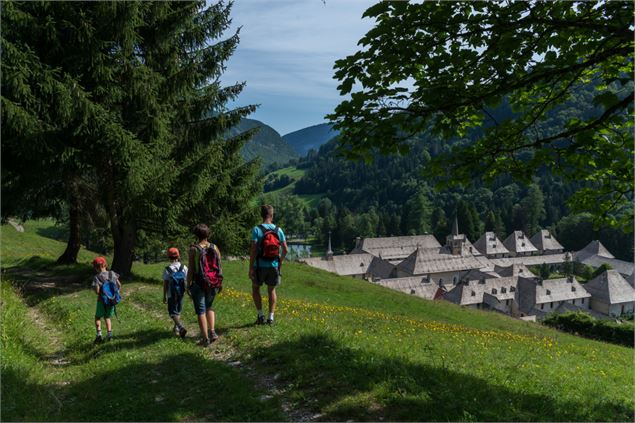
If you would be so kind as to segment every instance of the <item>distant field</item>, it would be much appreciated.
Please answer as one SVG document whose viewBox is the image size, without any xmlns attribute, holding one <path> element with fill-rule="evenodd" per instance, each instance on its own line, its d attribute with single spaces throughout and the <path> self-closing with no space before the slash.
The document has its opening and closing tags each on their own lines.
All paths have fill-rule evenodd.
<svg viewBox="0 0 635 423">
<path fill-rule="evenodd" d="M 282 267 L 283 282 L 278 290 L 280 302 L 275 326 L 252 326 L 255 317 L 245 261 L 225 262 L 226 286 L 215 302 L 221 340 L 205 350 L 195 345 L 196 325 L 192 305 L 186 300 L 183 317 L 190 332 L 184 342 L 172 336 L 158 280 L 164 264 L 134 264 L 134 279 L 124 282 L 124 300 L 118 308 L 119 320 L 114 322 L 116 340 L 99 346 L 92 345 L 95 296 L 89 289 L 91 252 L 82 252 L 80 266 L 53 267 L 52 260 L 64 250 L 64 244 L 38 235 L 47 225 L 27 223 L 27 232 L 21 234 L 7 226 L 2 226 L 2 420 L 109 421 L 300 421 L 632 421 L 633 411 L 633 349 L 580 338 L 531 323 L 519 321 L 499 314 L 461 308 L 451 303 L 427 301 L 359 280 L 338 276 L 292 262 Z"/>
<path fill-rule="evenodd" d="M 287 167 L 282 169 L 278 169 L 270 174 L 276 175 L 288 175 L 294 181 L 285 187 L 263 194 L 266 196 L 271 195 L 294 195 L 293 193 L 295 186 L 295 182 L 301 178 L 305 174 L 305 170 L 294 167 Z M 312 208 L 316 207 L 322 197 L 321 193 L 311 195 L 296 195 L 299 198 L 309 207 Z"/>
</svg>

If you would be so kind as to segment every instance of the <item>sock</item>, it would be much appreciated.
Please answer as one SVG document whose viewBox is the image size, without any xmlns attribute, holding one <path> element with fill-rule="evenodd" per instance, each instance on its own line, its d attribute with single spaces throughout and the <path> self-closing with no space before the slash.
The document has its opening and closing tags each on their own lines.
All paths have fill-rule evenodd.
<svg viewBox="0 0 635 423">
<path fill-rule="evenodd" d="M 269 313 L 269 320 L 272 321 L 274 320 L 274 313 Z"/>
<path fill-rule="evenodd" d="M 101 330 L 97 330 L 97 336 L 102 336 L 102 331 Z"/>
<path fill-rule="evenodd" d="M 264 317 L 264 313 L 263 313 L 262 309 L 258 309 L 257 311 L 258 313 L 258 317 Z"/>
<path fill-rule="evenodd" d="M 107 331 L 107 336 L 110 337 L 112 336 L 112 331 Z"/>
</svg>

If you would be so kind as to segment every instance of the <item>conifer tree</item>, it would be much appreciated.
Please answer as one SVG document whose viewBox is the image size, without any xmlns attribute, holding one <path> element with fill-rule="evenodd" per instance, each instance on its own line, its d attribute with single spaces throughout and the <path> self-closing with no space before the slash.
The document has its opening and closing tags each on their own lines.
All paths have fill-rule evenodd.
<svg viewBox="0 0 635 423">
<path fill-rule="evenodd" d="M 238 33 L 220 39 L 229 26 L 230 4 L 219 2 L 208 7 L 204 1 L 184 2 L 15 3 L 16 16 L 24 20 L 24 9 L 32 15 L 24 26 L 43 23 L 47 33 L 35 33 L 21 48 L 33 56 L 32 61 L 42 63 L 42 75 L 52 74 L 65 82 L 69 93 L 60 100 L 66 120 L 47 118 L 60 124 L 62 136 L 50 137 L 44 127 L 34 131 L 45 142 L 33 143 L 40 149 L 60 146 L 49 154 L 56 160 L 79 164 L 76 176 L 98 181 L 94 191 L 107 213 L 114 244 L 113 269 L 124 275 L 130 274 L 138 230 L 154 236 L 168 236 L 172 240 L 184 237 L 190 226 L 201 221 L 209 223 L 215 240 L 226 250 L 235 251 L 243 245 L 245 227 L 254 221 L 255 213 L 249 207 L 250 200 L 260 187 L 256 177 L 257 162 L 243 163 L 239 149 L 252 134 L 246 133 L 225 141 L 227 131 L 253 110 L 253 105 L 229 111 L 225 105 L 242 91 L 243 83 L 222 88 L 219 78 L 238 41 Z M 34 121 L 42 120 L 42 111 L 48 111 L 58 92 L 48 89 L 42 96 L 43 107 L 32 106 Z M 16 136 L 15 155 L 27 155 L 22 136 Z M 18 120 L 7 115 L 11 133 L 20 134 Z M 56 48 L 38 52 L 35 48 L 43 38 Z M 62 175 L 59 179 L 66 193 L 72 180 Z M 30 89 L 40 89 L 36 80 L 23 83 Z M 3 110 L 5 105 L 5 77 L 3 71 Z M 17 88 L 9 93 L 16 96 L 23 92 Z M 14 82 L 6 77 L 7 85 Z"/>
</svg>

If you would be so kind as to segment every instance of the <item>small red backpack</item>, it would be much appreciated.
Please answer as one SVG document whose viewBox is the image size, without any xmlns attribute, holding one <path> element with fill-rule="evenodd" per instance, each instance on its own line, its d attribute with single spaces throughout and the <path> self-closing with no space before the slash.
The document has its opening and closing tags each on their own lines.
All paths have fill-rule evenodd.
<svg viewBox="0 0 635 423">
<path fill-rule="evenodd" d="M 280 250 L 281 244 L 279 237 L 277 225 L 272 229 L 266 229 L 263 224 L 258 226 L 263 232 L 263 236 L 260 243 L 259 252 L 259 258 L 272 261 L 279 258 L 280 254 Z"/>
</svg>

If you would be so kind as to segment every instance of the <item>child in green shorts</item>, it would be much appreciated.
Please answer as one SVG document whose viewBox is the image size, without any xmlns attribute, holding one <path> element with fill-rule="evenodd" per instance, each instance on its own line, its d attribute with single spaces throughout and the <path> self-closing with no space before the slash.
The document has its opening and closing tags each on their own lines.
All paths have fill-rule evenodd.
<svg viewBox="0 0 635 423">
<path fill-rule="evenodd" d="M 93 280 L 92 287 L 97 295 L 97 301 L 95 315 L 95 325 L 97 334 L 94 343 L 101 343 L 103 339 L 101 328 L 101 318 L 104 318 L 106 325 L 107 333 L 106 340 L 109 341 L 112 339 L 112 324 L 111 319 L 114 314 L 115 308 L 114 306 L 107 306 L 100 300 L 101 288 L 104 283 L 109 280 L 116 283 L 118 288 L 121 289 L 121 285 L 118 274 L 112 271 L 107 271 L 107 263 L 104 257 L 101 256 L 94 259 L 92 263 L 95 271 L 97 273 Z"/>
</svg>

